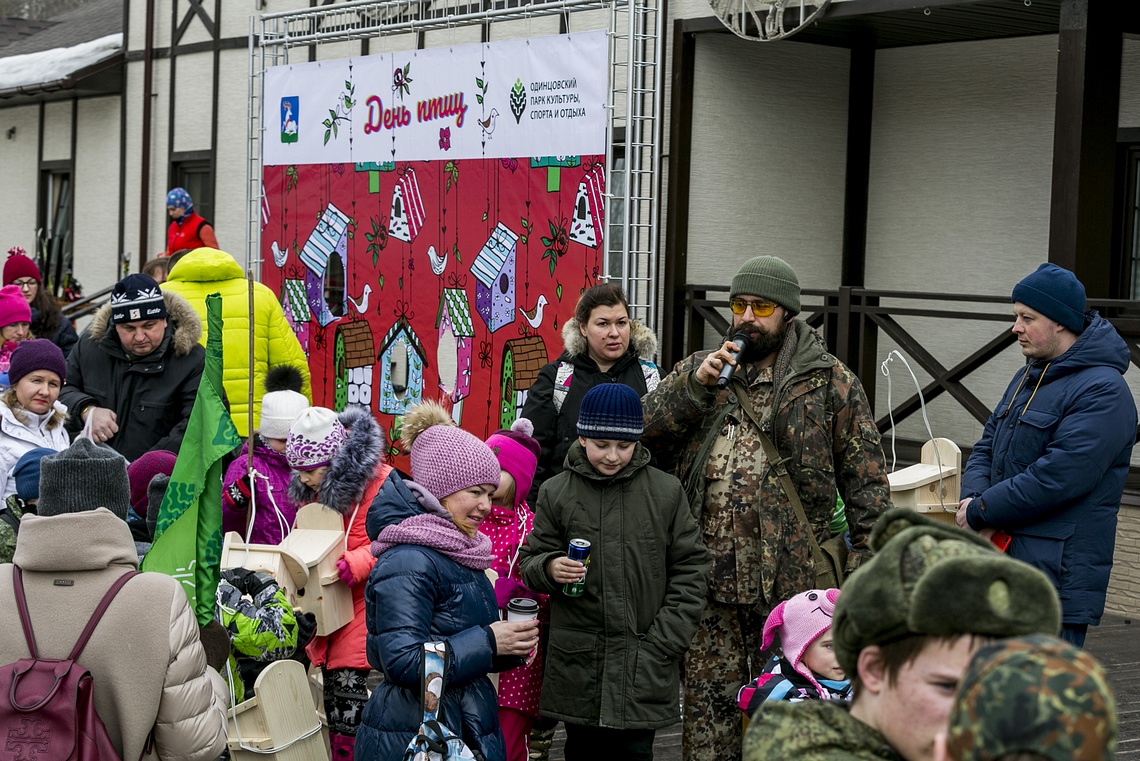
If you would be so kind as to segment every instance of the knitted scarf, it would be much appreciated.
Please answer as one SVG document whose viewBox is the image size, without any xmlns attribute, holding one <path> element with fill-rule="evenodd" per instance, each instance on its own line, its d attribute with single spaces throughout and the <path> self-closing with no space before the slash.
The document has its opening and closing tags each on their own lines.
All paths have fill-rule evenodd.
<svg viewBox="0 0 1140 761">
<path fill-rule="evenodd" d="M 473 537 L 468 537 L 458 529 L 452 521 L 435 514 L 418 514 L 405 519 L 399 523 L 385 527 L 371 546 L 373 556 L 378 557 L 386 551 L 400 544 L 412 544 L 427 547 L 439 552 L 460 565 L 480 572 L 490 567 L 492 560 L 492 547 L 490 539 L 480 532 Z"/>
</svg>

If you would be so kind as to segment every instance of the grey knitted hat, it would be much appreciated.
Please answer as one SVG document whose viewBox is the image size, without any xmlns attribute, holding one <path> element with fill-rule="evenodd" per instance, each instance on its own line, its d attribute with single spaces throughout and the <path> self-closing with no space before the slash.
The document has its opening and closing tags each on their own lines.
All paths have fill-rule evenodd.
<svg viewBox="0 0 1140 761">
<path fill-rule="evenodd" d="M 44 516 L 83 512 L 105 507 L 125 521 L 131 502 L 126 459 L 113 449 L 97 445 L 86 438 L 78 438 L 67 448 L 56 454 L 45 456 L 40 462 L 40 488 L 38 514 Z"/>
<path fill-rule="evenodd" d="M 746 261 L 732 280 L 729 297 L 730 299 L 742 294 L 756 296 L 767 299 L 793 313 L 799 313 L 801 306 L 801 291 L 797 276 L 793 268 L 780 258 L 773 256 L 759 256 Z"/>
</svg>

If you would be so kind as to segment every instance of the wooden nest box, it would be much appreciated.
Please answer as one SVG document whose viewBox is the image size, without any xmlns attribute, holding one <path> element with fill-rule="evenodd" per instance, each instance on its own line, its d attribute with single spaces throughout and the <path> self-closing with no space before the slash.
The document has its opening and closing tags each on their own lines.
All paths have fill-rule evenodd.
<svg viewBox="0 0 1140 761">
<path fill-rule="evenodd" d="M 939 438 L 923 444 L 919 463 L 888 474 L 892 504 L 897 507 L 907 507 L 949 525 L 955 525 L 955 515 L 957 511 L 961 486 L 961 450 L 952 440 Z"/>
</svg>

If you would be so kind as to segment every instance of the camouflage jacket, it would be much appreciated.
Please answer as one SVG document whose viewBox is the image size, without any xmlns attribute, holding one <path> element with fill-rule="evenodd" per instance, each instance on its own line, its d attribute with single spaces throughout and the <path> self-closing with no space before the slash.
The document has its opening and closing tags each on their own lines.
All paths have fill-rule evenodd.
<svg viewBox="0 0 1140 761">
<path fill-rule="evenodd" d="M 5 520 L 0 520 L 0 563 L 11 563 L 14 554 L 17 537 L 16 531 Z M 14 493 L 8 497 L 0 509 L 5 510 L 19 521 L 24 513 L 22 502 Z"/>
<path fill-rule="evenodd" d="M 743 741 L 742 761 L 904 761 L 877 730 L 850 715 L 848 703 L 825 701 L 806 701 L 802 702 L 766 702 L 752 719 Z"/>
<path fill-rule="evenodd" d="M 819 542 L 831 537 L 830 524 L 838 490 L 845 503 L 853 547 L 846 566 L 849 573 L 870 553 L 866 543 L 876 518 L 891 505 L 880 435 L 859 379 L 827 351 L 820 336 L 801 320 L 791 323 L 783 377 L 765 384 L 768 371 L 745 365 L 727 388 L 719 392 L 696 383 L 694 372 L 709 352 L 699 352 L 681 361 L 644 400 L 646 428 L 641 441 L 653 451 L 677 453 L 676 471 L 700 512 L 705 542 L 714 557 L 709 589 L 720 602 L 771 606 L 815 585 L 814 562 L 809 536 L 784 493 L 775 471 L 766 464 L 756 427 L 741 408 L 737 395 L 748 392 L 751 405 L 786 463 Z"/>
</svg>

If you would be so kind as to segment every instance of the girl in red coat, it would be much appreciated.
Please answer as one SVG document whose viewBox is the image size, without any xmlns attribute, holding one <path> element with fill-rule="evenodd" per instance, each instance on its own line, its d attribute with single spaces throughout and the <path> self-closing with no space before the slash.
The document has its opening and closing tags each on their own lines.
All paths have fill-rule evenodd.
<svg viewBox="0 0 1140 761">
<path fill-rule="evenodd" d="M 168 213 L 172 220 L 168 228 L 166 256 L 170 256 L 182 250 L 191 250 L 202 247 L 219 248 L 213 227 L 207 220 L 193 210 L 193 202 L 188 192 L 179 186 L 168 192 L 166 201 Z"/>
<path fill-rule="evenodd" d="M 352 590 L 353 618 L 347 625 L 328 635 L 314 638 L 305 651 L 313 664 L 323 668 L 324 703 L 334 761 L 352 761 L 357 728 L 368 696 L 366 683 L 370 668 L 366 653 L 365 583 L 375 562 L 365 528 L 368 508 L 391 469 L 382 459 L 384 436 L 376 421 L 365 408 L 351 408 L 338 415 L 328 408 L 315 407 L 304 410 L 290 427 L 286 445 L 286 459 L 297 472 L 289 486 L 289 495 L 296 506 L 318 501 L 343 516 L 347 546 L 336 564 L 341 578 Z"/>
</svg>

